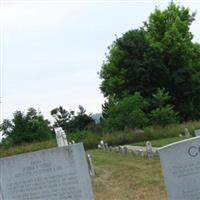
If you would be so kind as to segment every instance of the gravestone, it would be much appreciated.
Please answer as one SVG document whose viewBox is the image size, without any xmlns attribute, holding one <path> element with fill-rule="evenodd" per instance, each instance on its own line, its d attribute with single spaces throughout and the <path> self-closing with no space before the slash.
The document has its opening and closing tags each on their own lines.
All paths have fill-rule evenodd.
<svg viewBox="0 0 200 200">
<path fill-rule="evenodd" d="M 102 149 L 105 150 L 105 145 L 103 140 L 101 140 L 100 143 Z"/>
<path fill-rule="evenodd" d="M 194 131 L 195 135 L 196 136 L 200 136 L 200 129 L 198 129 Z"/>
<path fill-rule="evenodd" d="M 146 144 L 146 148 L 147 156 L 148 158 L 152 158 L 154 154 L 153 151 L 151 142 L 147 141 Z"/>
<path fill-rule="evenodd" d="M 190 137 L 190 133 L 188 129 L 186 128 L 184 128 L 185 137 Z"/>
<path fill-rule="evenodd" d="M 200 200 L 200 137 L 196 137 L 168 145 L 157 150 L 159 154 L 164 177 L 165 183 L 167 187 L 168 199 L 171 200 Z"/>
<path fill-rule="evenodd" d="M 94 200 L 92 192 L 89 174 L 83 146 L 81 143 L 77 144 L 56 148 L 23 154 L 15 156 L 3 158 L 0 159 L 0 191 L 2 200 L 72 200 Z"/>
<path fill-rule="evenodd" d="M 54 130 L 56 135 L 56 139 L 58 146 L 58 147 L 67 146 L 68 144 L 67 138 L 65 133 L 63 129 L 60 127 L 56 127 L 58 128 L 54 128 Z"/>
<path fill-rule="evenodd" d="M 105 149 L 108 150 L 108 148 L 109 148 L 107 143 L 104 143 Z"/>
<path fill-rule="evenodd" d="M 87 156 L 88 163 L 89 171 L 90 176 L 95 176 L 95 172 L 93 164 L 92 159 L 89 153 Z"/>
<path fill-rule="evenodd" d="M 127 146 L 124 146 L 123 148 L 123 152 L 124 154 L 128 154 L 128 150 Z"/>
</svg>

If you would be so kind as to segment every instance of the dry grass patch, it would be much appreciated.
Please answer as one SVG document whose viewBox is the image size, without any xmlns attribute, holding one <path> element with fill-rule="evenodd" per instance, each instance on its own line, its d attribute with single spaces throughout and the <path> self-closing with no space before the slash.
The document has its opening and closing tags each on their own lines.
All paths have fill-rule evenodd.
<svg viewBox="0 0 200 200">
<path fill-rule="evenodd" d="M 96 200 L 166 200 L 166 194 L 160 167 L 159 160 L 156 158 L 149 160 L 146 158 L 137 157 L 132 155 L 122 155 L 122 154 L 106 152 L 96 150 L 94 151 L 90 151 L 94 163 L 97 176 L 93 178 L 93 190 L 95 194 Z"/>
</svg>

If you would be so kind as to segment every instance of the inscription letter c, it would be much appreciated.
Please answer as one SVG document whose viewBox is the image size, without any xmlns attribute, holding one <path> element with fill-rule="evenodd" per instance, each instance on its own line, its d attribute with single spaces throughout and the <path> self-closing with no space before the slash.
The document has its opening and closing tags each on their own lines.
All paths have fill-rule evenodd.
<svg viewBox="0 0 200 200">
<path fill-rule="evenodd" d="M 195 146 L 191 146 L 190 148 L 189 146 L 188 153 L 191 157 L 196 157 L 198 154 L 197 147 Z"/>
</svg>

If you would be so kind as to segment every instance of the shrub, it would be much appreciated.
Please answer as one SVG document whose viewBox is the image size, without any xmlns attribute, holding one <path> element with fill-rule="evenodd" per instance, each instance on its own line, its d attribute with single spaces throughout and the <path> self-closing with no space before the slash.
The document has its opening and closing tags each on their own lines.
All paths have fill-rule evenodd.
<svg viewBox="0 0 200 200">
<path fill-rule="evenodd" d="M 169 105 L 166 106 L 157 108 L 152 111 L 151 111 L 150 115 L 150 119 L 152 124 L 155 125 L 165 126 L 169 124 L 176 123 L 178 120 L 178 113 L 173 110 L 173 106 Z"/>
<path fill-rule="evenodd" d="M 115 102 L 108 108 L 107 113 L 106 112 L 107 117 L 104 121 L 104 126 L 110 131 L 122 130 L 127 129 L 132 129 L 136 127 L 139 128 L 143 127 L 148 124 L 148 119 L 146 114 L 145 114 L 144 110 L 148 105 L 147 101 L 140 95 L 137 91 L 134 95 L 126 97 L 121 100 Z"/>
</svg>

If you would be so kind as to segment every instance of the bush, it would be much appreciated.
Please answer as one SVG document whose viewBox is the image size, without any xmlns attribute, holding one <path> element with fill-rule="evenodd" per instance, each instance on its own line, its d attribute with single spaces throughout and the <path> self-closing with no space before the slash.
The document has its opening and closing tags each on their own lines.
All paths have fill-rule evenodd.
<svg viewBox="0 0 200 200">
<path fill-rule="evenodd" d="M 144 111 L 144 110 L 148 105 L 148 104 L 140 94 L 141 93 L 136 92 L 134 95 L 126 97 L 121 100 L 114 102 L 108 109 L 106 114 L 107 116 L 108 117 L 104 119 L 103 125 L 107 130 L 112 131 L 117 131 L 127 129 L 139 128 L 143 127 L 148 124 L 148 120 L 147 116 Z"/>
<path fill-rule="evenodd" d="M 26 114 L 20 111 L 16 111 L 12 120 L 4 120 L 0 127 L 0 129 L 5 137 L 2 142 L 1 145 L 3 145 L 7 146 L 12 144 L 15 145 L 15 144 L 30 143 L 38 141 L 43 141 L 48 140 L 52 137 L 51 130 L 49 126 L 49 121 L 44 119 L 44 118 L 41 113 L 36 111 L 34 108 L 30 108 Z"/>
<path fill-rule="evenodd" d="M 176 123 L 178 120 L 178 113 L 173 110 L 173 106 L 168 105 L 166 106 L 157 108 L 152 111 L 151 110 L 150 116 L 151 124 L 156 125 L 165 126 L 169 124 Z"/>
</svg>

